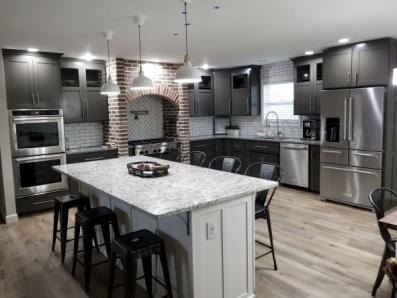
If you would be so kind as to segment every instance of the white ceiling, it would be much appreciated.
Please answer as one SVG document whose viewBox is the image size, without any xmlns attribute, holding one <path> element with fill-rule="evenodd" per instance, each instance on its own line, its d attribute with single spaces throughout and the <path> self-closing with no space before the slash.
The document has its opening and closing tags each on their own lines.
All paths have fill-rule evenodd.
<svg viewBox="0 0 397 298">
<path fill-rule="evenodd" d="M 335 45 L 337 40 L 342 37 L 349 37 L 352 42 L 387 36 L 397 37 L 397 0 L 244 0 L 193 0 L 188 8 L 190 21 L 189 35 L 192 60 L 195 65 L 207 63 L 211 66 L 233 66 L 247 64 L 262 64 L 301 55 L 307 50 L 318 51 L 328 46 Z M 80 57 L 87 49 L 100 58 L 105 56 L 105 43 L 101 35 L 102 31 L 109 29 L 115 32 L 111 46 L 113 56 L 135 59 L 138 57 L 137 30 L 131 16 L 137 14 L 147 14 L 147 19 L 142 29 L 143 39 L 143 58 L 149 60 L 157 58 L 168 62 L 182 62 L 184 53 L 183 4 L 178 0 L 0 0 L 0 46 L 4 48 L 19 48 L 36 47 L 44 51 L 60 52 L 70 57 Z M 221 6 L 219 10 L 212 9 L 217 5 Z M 180 33 L 176 38 L 172 33 Z"/>
</svg>

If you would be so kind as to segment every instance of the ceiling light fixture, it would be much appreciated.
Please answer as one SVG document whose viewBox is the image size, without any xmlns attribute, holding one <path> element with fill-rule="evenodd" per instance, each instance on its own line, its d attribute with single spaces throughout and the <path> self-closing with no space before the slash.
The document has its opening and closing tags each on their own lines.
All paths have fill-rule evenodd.
<svg viewBox="0 0 397 298">
<path fill-rule="evenodd" d="M 40 51 L 36 48 L 27 48 L 28 53 L 29 52 L 34 52 L 32 53 L 37 52 Z"/>
<path fill-rule="evenodd" d="M 184 3 L 185 29 L 185 46 L 186 51 L 184 59 L 184 65 L 176 71 L 176 75 L 175 82 L 184 84 L 201 82 L 202 80 L 200 71 L 193 67 L 191 63 L 190 57 L 188 51 L 188 25 L 191 25 L 188 23 L 187 16 L 187 3 L 191 2 L 191 0 L 180 0 Z"/>
<path fill-rule="evenodd" d="M 349 42 L 349 39 L 347 38 L 342 38 L 338 40 L 338 43 L 343 44 Z"/>
<path fill-rule="evenodd" d="M 80 57 L 80 59 L 82 59 L 86 61 L 91 61 L 95 59 L 95 55 L 94 57 L 90 52 L 86 52 L 85 54 Z"/>
<path fill-rule="evenodd" d="M 153 84 L 151 79 L 145 76 L 143 71 L 142 69 L 142 65 L 141 44 L 141 26 L 144 24 L 145 18 L 144 16 L 133 16 L 133 21 L 137 24 L 138 28 L 139 42 L 139 66 L 140 64 L 139 72 L 138 76 L 132 81 L 131 85 L 131 89 L 134 90 L 146 90 L 151 89 L 153 88 Z"/>
<path fill-rule="evenodd" d="M 397 86 L 397 68 L 394 68 L 393 71 L 392 80 L 392 84 L 395 86 Z"/>
<path fill-rule="evenodd" d="M 305 55 L 313 55 L 314 53 L 314 51 L 307 51 L 306 50 Z"/>
<path fill-rule="evenodd" d="M 209 65 L 206 63 L 204 63 L 201 67 L 202 69 L 207 70 L 209 69 Z"/>
<path fill-rule="evenodd" d="M 112 38 L 113 34 L 114 33 L 110 31 L 106 31 L 102 33 L 104 38 L 105 38 L 107 45 L 107 55 L 108 61 L 107 59 L 108 69 L 108 74 L 106 82 L 102 85 L 101 90 L 101 94 L 110 96 L 115 95 L 119 95 L 120 93 L 120 89 L 118 85 L 113 83 L 111 80 L 110 73 L 110 41 Z"/>
</svg>

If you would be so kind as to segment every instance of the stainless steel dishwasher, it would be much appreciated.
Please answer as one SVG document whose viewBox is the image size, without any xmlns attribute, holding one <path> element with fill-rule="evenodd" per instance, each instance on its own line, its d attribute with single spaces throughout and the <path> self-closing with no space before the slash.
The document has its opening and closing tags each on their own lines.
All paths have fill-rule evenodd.
<svg viewBox="0 0 397 298">
<path fill-rule="evenodd" d="M 283 171 L 283 174 L 281 179 L 281 183 L 307 188 L 308 188 L 309 184 L 309 146 L 304 144 L 282 143 L 280 146 L 280 165 Z"/>
</svg>

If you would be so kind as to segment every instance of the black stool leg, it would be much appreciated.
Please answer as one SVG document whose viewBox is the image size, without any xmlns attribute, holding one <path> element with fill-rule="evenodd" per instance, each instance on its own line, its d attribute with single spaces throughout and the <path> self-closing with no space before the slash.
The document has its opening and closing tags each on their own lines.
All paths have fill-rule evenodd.
<svg viewBox="0 0 397 298">
<path fill-rule="evenodd" d="M 84 265 L 85 285 L 85 291 L 89 290 L 90 283 L 91 269 L 92 249 L 92 227 L 90 226 L 83 226 L 83 230 L 84 250 Z"/>
<path fill-rule="evenodd" d="M 116 263 L 117 255 L 116 253 L 112 251 L 110 261 L 109 280 L 107 297 L 110 298 L 112 297 L 112 293 L 114 281 L 114 276 L 116 267 Z"/>
<path fill-rule="evenodd" d="M 57 231 L 58 227 L 59 213 L 59 204 L 57 200 L 54 200 L 54 212 L 53 221 L 54 219 L 53 226 L 53 232 L 52 247 L 52 251 L 54 251 L 56 240 Z"/>
<path fill-rule="evenodd" d="M 95 228 L 93 228 L 93 236 L 95 247 L 98 253 L 100 253 L 100 250 L 99 245 L 97 239 L 96 233 L 95 232 Z M 90 203 L 89 199 L 88 199 L 84 201 L 83 205 L 83 209 L 86 211 L 91 209 Z"/>
<path fill-rule="evenodd" d="M 101 227 L 103 238 L 105 245 L 107 256 L 109 258 L 110 258 L 111 252 L 111 248 L 110 231 L 109 224 L 107 223 L 103 223 L 105 224 L 101 224 Z"/>
<path fill-rule="evenodd" d="M 68 226 L 68 213 L 69 209 L 64 206 L 61 206 L 60 211 L 60 219 L 61 241 L 61 262 L 64 263 L 65 256 L 66 252 L 67 234 Z"/>
<path fill-rule="evenodd" d="M 118 215 L 114 214 L 112 220 L 111 219 L 111 224 L 113 229 L 114 235 L 115 237 L 119 237 L 120 235 L 119 229 L 118 225 L 117 216 Z"/>
<path fill-rule="evenodd" d="M 386 261 L 388 257 L 388 249 L 386 244 L 384 251 L 381 262 L 376 279 L 372 290 L 372 296 L 375 297 L 376 295 L 377 290 L 381 284 L 383 280 L 385 273 L 383 269 Z"/>
<path fill-rule="evenodd" d="M 74 235 L 74 241 L 73 258 L 72 273 L 72 277 L 75 273 L 75 270 L 76 268 L 78 251 L 80 234 L 80 225 L 76 220 L 75 224 Z"/>
<path fill-rule="evenodd" d="M 167 290 L 168 298 L 172 298 L 173 297 L 172 290 L 168 268 L 167 260 L 166 256 L 164 243 L 161 243 L 160 254 L 160 259 L 163 273 Z"/>
<path fill-rule="evenodd" d="M 136 282 L 137 270 L 137 266 L 136 259 L 133 257 L 127 255 L 122 258 L 123 266 L 124 280 L 124 284 L 125 298 L 134 298 L 135 296 Z"/>
<path fill-rule="evenodd" d="M 267 210 L 266 212 L 267 214 L 266 218 L 268 227 L 270 241 L 271 249 L 274 265 L 274 270 L 277 270 L 277 265 L 275 256 L 274 247 L 272 231 L 272 229 L 270 217 L 270 213 L 268 209 Z"/>
<path fill-rule="evenodd" d="M 149 298 L 153 298 L 152 281 L 152 258 L 150 254 L 149 256 L 143 257 L 142 260 L 143 267 L 145 280 L 146 288 L 147 290 L 147 294 Z"/>
</svg>

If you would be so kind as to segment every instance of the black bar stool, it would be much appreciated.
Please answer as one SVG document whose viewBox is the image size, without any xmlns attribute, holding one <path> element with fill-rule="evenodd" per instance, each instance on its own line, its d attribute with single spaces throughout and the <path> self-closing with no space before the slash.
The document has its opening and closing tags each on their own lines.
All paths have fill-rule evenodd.
<svg viewBox="0 0 397 298">
<path fill-rule="evenodd" d="M 140 230 L 135 232 L 129 233 L 113 239 L 112 244 L 112 250 L 110 266 L 110 275 L 108 289 L 108 298 L 112 296 L 115 269 L 116 267 L 116 260 L 118 256 L 120 257 L 123 265 L 124 279 L 124 289 L 126 298 L 131 298 L 135 297 L 135 293 L 137 276 L 137 260 L 141 257 L 144 271 L 144 275 L 148 297 L 153 297 L 152 286 L 152 279 L 154 279 L 166 289 L 169 298 L 172 298 L 172 289 L 169 274 L 164 243 L 157 235 L 147 230 Z M 165 281 L 165 285 L 155 277 L 152 274 L 152 255 L 159 255 Z"/>
<path fill-rule="evenodd" d="M 85 291 L 89 290 L 91 271 L 91 267 L 108 262 L 104 261 L 92 264 L 92 243 L 95 233 L 94 226 L 101 226 L 104 243 L 108 258 L 111 254 L 111 249 L 110 230 L 109 225 L 112 225 L 113 231 L 116 237 L 120 235 L 119 232 L 116 213 L 107 207 L 99 207 L 84 211 L 80 211 L 76 213 L 74 241 L 72 275 L 74 275 L 77 262 L 83 265 L 85 277 Z M 79 253 L 78 249 L 80 234 L 80 227 L 83 231 L 84 251 L 84 261 L 82 264 L 76 255 Z"/>
<path fill-rule="evenodd" d="M 67 230 L 75 227 L 68 227 L 69 209 L 73 208 L 77 208 L 78 211 L 85 211 L 90 209 L 90 202 L 88 197 L 82 194 L 76 193 L 78 194 L 71 194 L 60 196 L 55 197 L 54 204 L 53 236 L 52 243 L 52 251 L 54 251 L 55 246 L 57 238 L 61 244 L 61 260 L 63 264 L 64 262 L 66 251 L 66 243 L 74 239 L 67 239 Z M 94 240 L 97 247 L 98 248 L 97 240 L 95 236 Z M 61 228 L 58 231 L 58 221 Z M 60 231 L 60 238 L 56 235 Z"/>
</svg>

